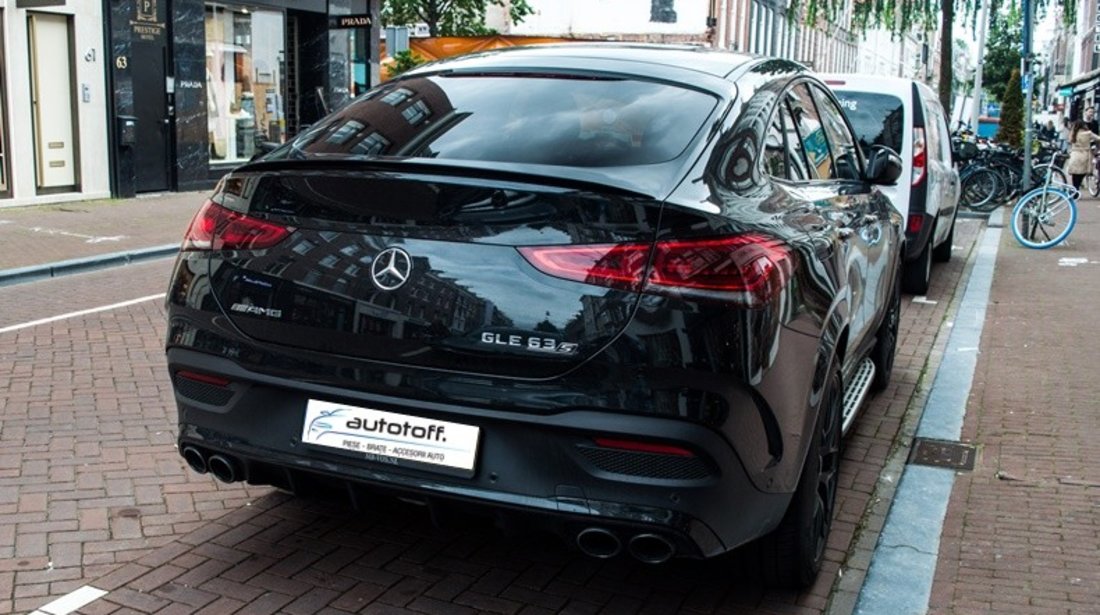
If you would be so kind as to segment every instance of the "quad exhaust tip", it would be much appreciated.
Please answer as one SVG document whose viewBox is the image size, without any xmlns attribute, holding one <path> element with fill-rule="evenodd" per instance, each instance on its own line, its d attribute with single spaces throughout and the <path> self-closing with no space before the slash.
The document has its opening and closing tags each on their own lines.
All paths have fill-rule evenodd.
<svg viewBox="0 0 1100 615">
<path fill-rule="evenodd" d="M 236 465 L 230 458 L 222 455 L 211 455 L 207 461 L 207 465 L 210 473 L 218 480 L 225 483 L 231 483 L 238 480 Z"/>
<path fill-rule="evenodd" d="M 579 549 L 588 556 L 600 559 L 609 559 L 619 554 L 623 548 L 621 542 L 615 534 L 605 529 L 592 527 L 581 531 L 576 538 L 576 543 Z"/>
<path fill-rule="evenodd" d="M 209 470 L 206 459 L 202 452 L 198 449 L 192 446 L 187 446 L 182 451 L 182 456 L 189 467 L 195 472 L 199 474 L 206 474 Z"/>
<path fill-rule="evenodd" d="M 635 559 L 647 564 L 661 564 L 671 559 L 675 553 L 675 546 L 666 538 L 656 534 L 645 533 L 634 536 L 628 544 L 628 551 Z"/>
</svg>

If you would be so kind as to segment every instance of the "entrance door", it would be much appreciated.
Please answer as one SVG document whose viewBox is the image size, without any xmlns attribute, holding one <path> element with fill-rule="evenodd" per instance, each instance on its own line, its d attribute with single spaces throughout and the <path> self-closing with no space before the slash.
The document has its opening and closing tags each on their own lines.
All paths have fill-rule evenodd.
<svg viewBox="0 0 1100 615">
<path fill-rule="evenodd" d="M 135 115 L 137 120 L 135 155 L 136 192 L 151 192 L 168 190 L 170 181 L 169 170 L 170 121 L 168 114 L 166 84 L 166 61 L 167 49 L 163 42 L 134 41 L 132 54 L 134 61 L 130 64 L 133 83 Z"/>
<path fill-rule="evenodd" d="M 71 39 L 71 25 L 68 16 L 39 13 L 28 13 L 31 73 L 31 89 L 36 162 L 36 185 L 40 193 L 75 190 L 79 180 L 75 142 L 74 91 Z"/>
</svg>

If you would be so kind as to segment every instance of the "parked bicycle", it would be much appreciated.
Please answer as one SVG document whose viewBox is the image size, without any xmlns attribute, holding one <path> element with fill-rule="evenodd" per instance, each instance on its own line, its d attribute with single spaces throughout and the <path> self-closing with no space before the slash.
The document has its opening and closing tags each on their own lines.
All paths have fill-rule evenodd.
<svg viewBox="0 0 1100 615">
<path fill-rule="evenodd" d="M 1012 219 L 1012 231 L 1018 242 L 1027 247 L 1035 249 L 1047 249 L 1059 244 L 1066 239 L 1074 228 L 1077 218 L 1076 199 L 1080 194 L 1073 186 L 1063 181 L 1054 180 L 1057 171 L 1062 170 L 1052 161 L 1044 165 L 1036 165 L 1036 173 L 1042 172 L 1042 184 L 1019 199 L 1013 210 Z"/>
</svg>

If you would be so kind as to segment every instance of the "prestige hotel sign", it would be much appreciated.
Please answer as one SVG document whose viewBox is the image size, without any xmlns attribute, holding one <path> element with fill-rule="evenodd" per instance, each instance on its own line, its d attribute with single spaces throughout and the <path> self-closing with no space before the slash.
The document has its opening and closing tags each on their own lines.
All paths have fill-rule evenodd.
<svg viewBox="0 0 1100 615">
<path fill-rule="evenodd" d="M 136 5 L 136 11 L 135 18 L 130 23 L 133 36 L 139 40 L 156 41 L 163 36 L 165 28 L 165 22 L 159 21 L 158 0 L 137 0 Z"/>
</svg>

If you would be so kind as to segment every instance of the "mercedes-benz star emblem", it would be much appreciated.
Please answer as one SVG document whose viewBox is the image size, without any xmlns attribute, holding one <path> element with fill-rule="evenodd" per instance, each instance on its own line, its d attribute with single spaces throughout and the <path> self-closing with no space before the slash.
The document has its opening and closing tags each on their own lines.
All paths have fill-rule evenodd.
<svg viewBox="0 0 1100 615">
<path fill-rule="evenodd" d="M 408 279 L 412 270 L 412 260 L 409 254 L 401 248 L 391 247 L 379 253 L 372 262 L 371 269 L 372 282 L 379 288 L 386 291 L 392 291 L 402 286 Z"/>
</svg>

